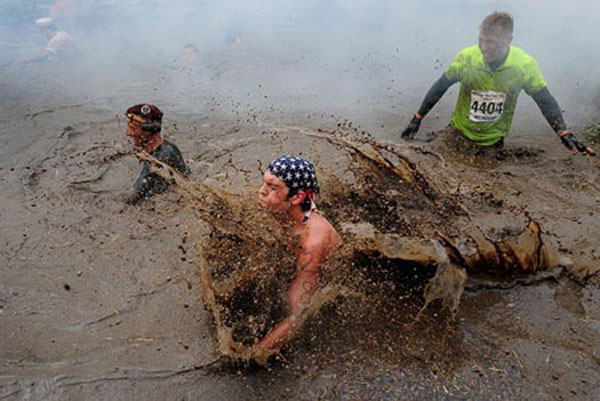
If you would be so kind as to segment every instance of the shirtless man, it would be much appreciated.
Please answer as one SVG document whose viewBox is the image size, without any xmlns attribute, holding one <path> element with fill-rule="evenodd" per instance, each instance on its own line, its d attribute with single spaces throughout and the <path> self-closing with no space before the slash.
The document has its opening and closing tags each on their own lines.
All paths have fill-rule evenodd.
<svg viewBox="0 0 600 401">
<path fill-rule="evenodd" d="M 291 240 L 296 259 L 296 275 L 289 289 L 288 296 L 290 315 L 279 323 L 260 341 L 259 346 L 267 350 L 278 350 L 287 339 L 294 323 L 290 317 L 295 309 L 309 300 L 318 287 L 321 274 L 321 266 L 336 247 L 341 244 L 341 238 L 332 225 L 317 211 L 314 201 L 314 196 L 319 190 L 315 170 L 312 163 L 300 157 L 281 156 L 270 163 L 263 176 L 263 182 L 258 193 L 258 204 L 273 214 Z"/>
</svg>

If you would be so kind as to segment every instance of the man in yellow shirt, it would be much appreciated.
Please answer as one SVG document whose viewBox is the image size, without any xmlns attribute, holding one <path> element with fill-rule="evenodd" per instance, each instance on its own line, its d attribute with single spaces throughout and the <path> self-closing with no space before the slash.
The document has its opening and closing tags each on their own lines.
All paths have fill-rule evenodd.
<svg viewBox="0 0 600 401">
<path fill-rule="evenodd" d="M 460 93 L 450 122 L 451 126 L 471 144 L 481 147 L 501 147 L 510 129 L 519 94 L 522 89 L 532 97 L 553 129 L 561 140 L 565 147 L 574 153 L 584 153 L 595 154 L 594 150 L 583 143 L 568 131 L 558 104 L 549 91 L 540 69 L 534 58 L 519 48 L 511 45 L 512 40 L 513 22 L 512 16 L 503 12 L 494 12 L 486 17 L 481 24 L 478 45 L 468 47 L 459 52 L 444 73 L 429 90 L 418 111 L 402 134 L 403 138 L 410 139 L 416 134 L 424 117 L 439 100 L 451 85 L 460 81 Z"/>
</svg>

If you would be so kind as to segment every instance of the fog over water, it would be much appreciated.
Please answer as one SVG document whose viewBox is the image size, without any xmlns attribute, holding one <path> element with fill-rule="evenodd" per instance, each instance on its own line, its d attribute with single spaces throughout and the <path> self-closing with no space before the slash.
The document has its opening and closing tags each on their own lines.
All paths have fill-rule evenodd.
<svg viewBox="0 0 600 401">
<path fill-rule="evenodd" d="M 96 1 L 80 1 L 82 10 L 78 15 L 59 21 L 59 27 L 72 35 L 82 53 L 79 60 L 5 66 L 12 60 L 30 55 L 42 49 L 46 42 L 32 21 L 46 15 L 51 2 L 40 2 L 24 11 L 4 0 L 0 45 L 0 81 L 4 106 L 28 104 L 43 109 L 81 102 L 95 103 L 108 115 L 119 114 L 126 106 L 139 101 L 157 102 L 170 114 L 177 113 L 201 117 L 213 113 L 236 114 L 242 118 L 275 110 L 280 118 L 287 113 L 315 112 L 330 114 L 364 123 L 373 131 L 380 129 L 384 137 L 395 137 L 418 107 L 427 89 L 438 78 L 457 52 L 477 41 L 478 25 L 484 16 L 495 10 L 506 10 L 515 16 L 514 45 L 521 47 L 537 59 L 551 90 L 564 110 L 568 124 L 577 129 L 595 120 L 600 79 L 594 69 L 599 59 L 596 18 L 600 13 L 600 3 L 589 1 L 528 0 L 524 1 L 343 1 L 173 1 Z M 549 129 L 530 99 L 523 94 L 513 129 Z M 442 128 L 447 122 L 459 88 L 455 85 L 425 121 L 425 129 Z M 199 48 L 199 58 L 194 61 L 185 60 L 182 49 L 187 42 Z M 393 122 L 393 127 L 377 124 L 381 117 Z"/>
</svg>

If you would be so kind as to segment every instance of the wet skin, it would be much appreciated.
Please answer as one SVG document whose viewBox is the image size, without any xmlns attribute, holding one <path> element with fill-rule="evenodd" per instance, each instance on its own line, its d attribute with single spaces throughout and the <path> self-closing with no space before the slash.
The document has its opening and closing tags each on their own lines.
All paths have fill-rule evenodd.
<svg viewBox="0 0 600 401">
<path fill-rule="evenodd" d="M 138 150 L 143 148 L 147 153 L 150 153 L 160 146 L 162 142 L 162 136 L 158 133 L 149 133 L 141 128 L 140 124 L 134 121 L 128 121 L 127 126 L 126 135 L 131 138 L 134 146 Z"/>
<path fill-rule="evenodd" d="M 294 198 L 304 197 L 299 193 L 288 200 L 287 198 L 289 190 L 284 182 L 268 171 L 266 171 L 263 176 L 263 182 L 258 191 L 258 205 L 262 208 L 272 212 L 285 212 L 289 210 L 291 206 L 291 199 Z"/>
<path fill-rule="evenodd" d="M 132 139 L 134 146 L 139 147 L 141 146 L 146 136 L 144 132 L 139 124 L 135 122 L 128 121 L 127 126 L 126 135 Z"/>
<path fill-rule="evenodd" d="M 302 190 L 288 199 L 289 189 L 284 182 L 267 170 L 263 176 L 263 182 L 258 192 L 258 202 L 261 207 L 274 213 L 283 224 L 289 227 L 290 239 L 298 241 L 290 241 L 290 244 L 294 243 L 294 250 L 297 268 L 295 277 L 288 291 L 288 304 L 292 312 L 302 303 L 309 301 L 311 296 L 318 287 L 321 273 L 320 269 L 322 264 L 331 252 L 341 241 L 339 235 L 327 220 L 317 213 L 313 213 L 306 224 L 302 223 L 305 212 L 300 208 L 300 204 L 304 199 L 306 195 Z M 271 350 L 281 346 L 287 339 L 293 324 L 291 318 L 287 317 L 273 328 L 259 343 L 260 347 Z"/>
</svg>

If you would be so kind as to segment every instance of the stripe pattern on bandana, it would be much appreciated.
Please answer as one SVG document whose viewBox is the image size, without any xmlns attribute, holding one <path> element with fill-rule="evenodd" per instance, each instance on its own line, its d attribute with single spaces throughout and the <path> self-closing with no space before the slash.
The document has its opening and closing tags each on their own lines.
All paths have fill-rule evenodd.
<svg viewBox="0 0 600 401">
<path fill-rule="evenodd" d="M 285 156 L 281 156 L 269 164 L 268 169 L 272 174 L 283 181 L 290 190 L 304 191 L 311 202 L 311 207 L 303 219 L 303 223 L 307 222 L 311 214 L 316 208 L 314 201 L 314 197 L 319 191 L 314 165 L 309 161 L 301 157 Z"/>
</svg>

